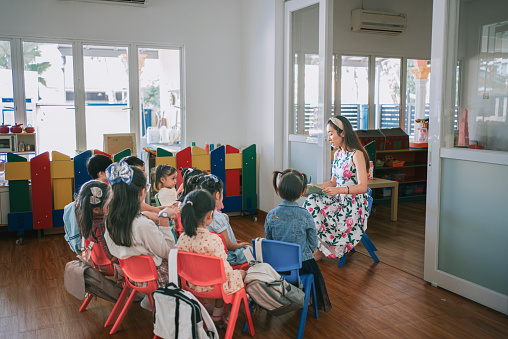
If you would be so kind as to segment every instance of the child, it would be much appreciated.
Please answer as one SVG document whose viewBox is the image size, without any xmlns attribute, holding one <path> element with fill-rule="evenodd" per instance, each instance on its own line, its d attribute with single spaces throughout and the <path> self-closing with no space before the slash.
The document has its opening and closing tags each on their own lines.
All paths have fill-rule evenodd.
<svg viewBox="0 0 508 339">
<path fill-rule="evenodd" d="M 211 194 L 215 201 L 215 206 L 216 208 L 213 213 L 213 220 L 207 227 L 208 230 L 212 232 L 219 233 L 223 236 L 228 250 L 228 262 L 233 266 L 248 262 L 243 252 L 244 249 L 250 245 L 246 242 L 237 243 L 235 236 L 229 222 L 229 216 L 216 210 L 222 205 L 223 197 L 223 182 L 216 176 L 212 174 L 202 177 L 197 187 L 207 190 Z"/>
<path fill-rule="evenodd" d="M 180 236 L 177 246 L 178 250 L 208 255 L 222 258 L 225 267 L 226 281 L 223 285 L 226 294 L 231 294 L 239 290 L 244 286 L 243 281 L 246 271 L 234 270 L 227 261 L 227 255 L 224 250 L 224 246 L 220 238 L 215 234 L 210 233 L 206 228 L 212 221 L 215 208 L 215 201 L 211 195 L 206 190 L 197 189 L 186 196 L 182 204 L 181 211 L 182 222 L 185 233 Z M 222 323 L 227 326 L 227 320 L 223 316 L 223 299 L 217 299 L 212 314 L 212 320 L 218 324 Z M 191 285 L 190 287 L 196 291 L 205 292 L 213 290 L 213 286 L 199 286 Z"/>
<path fill-rule="evenodd" d="M 155 207 L 148 204 L 143 200 L 141 203 L 141 213 L 152 220 L 152 221 L 159 224 L 158 213 L 166 206 Z M 135 156 L 128 156 L 121 159 L 124 161 L 131 167 L 136 167 L 143 171 L 146 178 L 147 176 L 145 170 L 145 165 L 144 161 Z M 149 194 L 149 188 L 147 188 L 147 194 Z"/>
<path fill-rule="evenodd" d="M 120 163 L 114 163 L 108 167 L 106 173 L 112 189 L 112 197 L 109 203 L 106 221 L 106 230 L 105 237 L 110 253 L 120 259 L 124 259 L 138 255 L 148 255 L 152 257 L 157 268 L 159 277 L 158 284 L 160 288 L 169 282 L 167 260 L 171 248 L 175 248 L 175 240 L 169 225 L 169 219 L 174 217 L 177 213 L 176 208 L 172 207 L 166 208 L 159 213 L 160 228 L 151 220 L 140 213 L 141 203 L 145 198 L 147 184 L 144 172 L 135 167 L 132 168 L 122 160 Z"/>
<path fill-rule="evenodd" d="M 104 237 L 105 229 L 104 218 L 106 205 L 105 204 L 109 196 L 109 185 L 97 180 L 92 180 L 85 183 L 80 189 L 76 206 L 76 216 L 80 234 L 84 238 L 92 242 L 102 250 L 104 254 L 112 263 L 118 260 L 110 253 Z"/>
<path fill-rule="evenodd" d="M 190 167 L 188 168 L 181 169 L 182 177 L 182 183 L 178 190 L 178 201 L 182 202 L 187 194 L 193 190 L 198 182 L 199 181 L 197 177 L 202 176 L 207 174 L 207 172 Z"/>
<path fill-rule="evenodd" d="M 307 176 L 293 169 L 288 169 L 282 172 L 277 171 L 273 172 L 273 186 L 276 192 L 283 200 L 279 206 L 271 210 L 267 215 L 265 223 L 265 235 L 266 239 L 281 241 L 300 244 L 302 255 L 302 267 L 299 274 L 313 273 L 316 291 L 316 295 L 318 308 L 327 311 L 331 309 L 331 304 L 329 300 L 325 283 L 319 267 L 314 259 L 313 252 L 317 249 L 318 243 L 317 233 L 313 219 L 310 213 L 304 208 L 298 206 L 297 200 L 304 194 L 307 183 Z"/>
<path fill-rule="evenodd" d="M 178 173 L 174 167 L 164 164 L 156 167 L 155 173 L 154 188 L 158 193 L 158 197 L 159 201 L 162 206 L 166 206 L 173 205 L 177 200 L 177 193 L 175 188 L 177 181 L 177 177 Z"/>
<path fill-rule="evenodd" d="M 81 240 L 82 234 L 80 234 L 76 218 L 76 207 L 77 201 L 73 201 L 64 207 L 64 213 L 63 217 L 65 232 L 64 237 L 68 243 L 72 251 L 78 254 L 82 252 L 82 242 Z M 110 158 L 101 154 L 96 154 L 88 159 L 86 165 L 88 173 L 92 176 L 92 179 L 107 183 L 107 180 L 105 172 L 107 168 L 112 162 Z M 78 191 L 74 194 L 77 195 Z"/>
</svg>

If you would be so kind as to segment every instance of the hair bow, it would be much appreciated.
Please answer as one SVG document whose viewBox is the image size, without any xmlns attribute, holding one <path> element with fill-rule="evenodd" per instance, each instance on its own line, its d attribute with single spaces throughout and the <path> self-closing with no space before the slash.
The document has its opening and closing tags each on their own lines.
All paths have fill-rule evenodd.
<svg viewBox="0 0 508 339">
<path fill-rule="evenodd" d="M 98 187 L 91 187 L 90 189 L 92 194 L 90 197 L 90 204 L 95 205 L 100 204 L 101 200 L 100 199 L 103 195 L 103 194 L 102 190 Z"/>
<path fill-rule="evenodd" d="M 133 175 L 133 169 L 123 160 L 118 163 L 111 163 L 106 170 L 106 175 L 109 182 L 112 185 L 118 182 L 122 181 L 129 185 L 132 181 Z"/>
</svg>

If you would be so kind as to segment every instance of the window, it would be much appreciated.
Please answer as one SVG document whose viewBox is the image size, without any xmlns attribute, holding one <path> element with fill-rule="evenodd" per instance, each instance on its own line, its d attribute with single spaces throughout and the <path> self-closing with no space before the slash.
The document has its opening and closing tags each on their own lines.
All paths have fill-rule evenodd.
<svg viewBox="0 0 508 339">
<path fill-rule="evenodd" d="M 159 128 L 159 142 L 173 144 L 181 142 L 181 117 L 180 113 L 181 109 L 180 85 L 180 53 L 178 49 L 161 49 L 139 48 L 138 53 L 139 67 L 140 99 L 142 118 L 141 132 L 144 137 L 148 128 Z"/>
<path fill-rule="evenodd" d="M 367 129 L 368 102 L 369 94 L 369 57 L 357 56 L 342 56 L 341 77 L 341 115 L 345 116 L 351 123 L 354 129 Z"/>
<path fill-rule="evenodd" d="M 103 134 L 134 133 L 144 138 L 148 127 L 160 127 L 167 131 L 165 143 L 179 143 L 183 139 L 182 122 L 183 109 L 182 76 L 182 48 L 141 47 L 133 44 L 122 45 L 85 43 L 73 40 L 52 42 L 18 38 L 0 40 L 0 104 L 2 123 L 12 125 L 16 122 L 35 127 L 37 139 L 37 153 L 48 151 L 58 151 L 72 157 L 78 152 L 87 149 L 103 149 Z M 25 105 L 16 105 L 23 97 L 27 99 Z M 150 122 L 147 114 L 140 113 L 151 111 Z M 13 107 L 20 107 L 16 112 Z M 160 117 L 158 124 L 156 117 Z"/>
<path fill-rule="evenodd" d="M 377 57 L 375 60 L 375 117 L 375 129 L 386 128 L 390 128 L 399 127 L 399 122 L 401 98 L 400 73 L 401 73 L 401 58 L 381 58 Z"/>
<path fill-rule="evenodd" d="M 415 119 L 424 119 L 429 117 L 430 74 L 430 60 L 407 59 L 407 63 L 406 98 L 406 117 L 405 130 L 408 135 L 414 136 L 418 125 L 418 123 L 415 129 Z"/>
</svg>

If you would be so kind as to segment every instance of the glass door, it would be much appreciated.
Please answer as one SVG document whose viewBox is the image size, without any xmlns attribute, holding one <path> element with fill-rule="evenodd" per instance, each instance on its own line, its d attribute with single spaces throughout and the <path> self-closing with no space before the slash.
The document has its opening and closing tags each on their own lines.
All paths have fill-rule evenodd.
<svg viewBox="0 0 508 339">
<path fill-rule="evenodd" d="M 401 58 L 389 58 L 375 57 L 375 91 L 374 95 L 375 125 L 375 129 L 394 128 L 399 127 L 399 122 L 401 99 Z"/>
<path fill-rule="evenodd" d="M 86 127 L 86 149 L 103 149 L 103 134 L 131 133 L 129 89 L 128 47 L 112 46 L 84 45 L 83 50 Z"/>
<path fill-rule="evenodd" d="M 360 129 L 364 130 L 368 128 L 368 114 L 369 92 L 369 57 L 365 56 L 342 56 L 341 61 L 341 105 L 340 114 L 348 119 L 355 130 Z"/>
<path fill-rule="evenodd" d="M 286 47 L 285 64 L 286 75 L 285 84 L 285 127 L 286 135 L 284 147 L 284 168 L 291 167 L 305 173 L 315 183 L 320 183 L 330 176 L 327 171 L 327 164 L 330 160 L 330 153 L 326 143 L 325 122 L 331 115 L 332 100 L 331 95 L 331 85 L 332 63 L 331 42 L 331 23 L 333 19 L 333 1 L 327 0 L 302 0 L 287 2 L 285 6 L 286 17 L 285 40 Z"/>
</svg>

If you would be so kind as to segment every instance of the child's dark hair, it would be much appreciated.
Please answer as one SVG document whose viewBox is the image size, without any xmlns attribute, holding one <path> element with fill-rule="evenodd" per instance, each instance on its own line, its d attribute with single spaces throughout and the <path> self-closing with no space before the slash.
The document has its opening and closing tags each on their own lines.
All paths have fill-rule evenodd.
<svg viewBox="0 0 508 339">
<path fill-rule="evenodd" d="M 162 185 L 161 179 L 164 177 L 173 175 L 176 171 L 177 170 L 173 167 L 169 165 L 165 164 L 160 164 L 162 165 L 157 166 L 155 170 L 154 187 L 156 191 L 159 191 Z"/>
<path fill-rule="evenodd" d="M 145 165 L 144 161 L 137 157 L 138 156 L 130 155 L 132 156 L 127 156 L 122 159 L 122 160 L 126 162 L 129 166 L 144 167 Z"/>
<path fill-rule="evenodd" d="M 307 182 L 307 178 L 306 174 L 305 174 L 293 169 L 287 169 L 281 172 L 279 171 L 274 171 L 272 176 L 273 186 L 275 190 L 282 199 L 290 201 L 295 201 L 299 199 L 306 190 Z"/>
<path fill-rule="evenodd" d="M 88 238 L 92 229 L 93 209 L 97 207 L 103 208 L 109 197 L 109 185 L 98 180 L 90 180 L 82 185 L 78 195 L 76 210 L 76 217 L 79 230 L 82 237 Z"/>
<path fill-rule="evenodd" d="M 116 245 L 130 247 L 132 243 L 132 225 L 133 221 L 140 211 L 141 203 L 139 197 L 141 191 L 146 188 L 146 178 L 143 171 L 136 167 L 132 167 L 132 182 L 128 184 L 122 181 L 112 184 L 112 198 L 109 204 L 109 209 L 106 220 L 106 226 L 111 238 Z"/>
<path fill-rule="evenodd" d="M 344 131 L 344 141 L 345 151 L 359 150 L 364 154 L 366 165 L 366 169 L 368 173 L 370 165 L 368 154 L 362 145 L 349 120 L 342 116 L 335 116 L 334 118 L 338 119 L 342 122 L 344 129 L 343 130 L 333 122 L 332 117 L 328 121 L 328 125 L 335 129 L 339 135 Z"/>
<path fill-rule="evenodd" d="M 97 154 L 89 158 L 86 165 L 88 173 L 92 176 L 93 179 L 97 179 L 100 172 L 105 172 L 107 168 L 112 162 L 112 160 L 108 157 L 102 154 Z"/>
<path fill-rule="evenodd" d="M 181 169 L 182 177 L 183 189 L 178 195 L 178 201 L 183 202 L 186 195 L 196 188 L 196 186 L 199 182 L 199 176 L 207 175 L 207 172 L 190 167 Z"/>
<path fill-rule="evenodd" d="M 216 176 L 212 174 L 207 174 L 209 175 L 202 176 L 197 184 L 197 188 L 205 189 L 206 190 L 215 198 L 215 193 L 220 192 L 218 193 L 222 194 L 223 188 L 223 183 L 221 179 Z"/>
<path fill-rule="evenodd" d="M 188 194 L 183 201 L 181 209 L 181 220 L 184 231 L 188 236 L 192 237 L 196 235 L 196 230 L 201 224 L 207 213 L 215 209 L 215 201 L 212 196 L 208 191 L 201 189 L 196 189 Z"/>
</svg>

